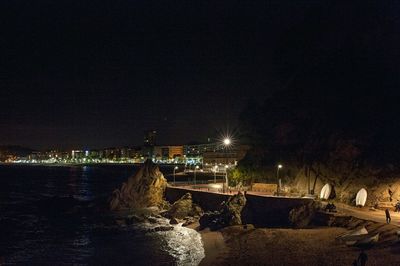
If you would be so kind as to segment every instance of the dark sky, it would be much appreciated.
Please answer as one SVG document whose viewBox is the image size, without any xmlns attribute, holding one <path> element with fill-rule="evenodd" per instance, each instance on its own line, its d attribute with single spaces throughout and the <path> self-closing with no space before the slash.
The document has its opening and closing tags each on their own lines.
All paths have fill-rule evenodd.
<svg viewBox="0 0 400 266">
<path fill-rule="evenodd" d="M 399 4 L 388 1 L 380 5 L 367 1 L 337 4 L 333 1 L 143 1 L 78 1 L 64 0 L 52 1 L 3 0 L 0 4 L 1 35 L 0 40 L 1 55 L 0 68 L 0 144 L 16 144 L 36 148 L 92 148 L 142 144 L 144 129 L 158 129 L 160 143 L 184 143 L 195 140 L 203 140 L 216 131 L 234 130 L 238 115 L 245 104 L 252 98 L 261 101 L 277 90 L 286 88 L 301 76 L 305 87 L 308 81 L 318 79 L 321 69 L 332 76 L 360 77 L 378 73 L 373 79 L 379 83 L 381 76 L 388 80 L 399 76 L 400 18 Z"/>
</svg>

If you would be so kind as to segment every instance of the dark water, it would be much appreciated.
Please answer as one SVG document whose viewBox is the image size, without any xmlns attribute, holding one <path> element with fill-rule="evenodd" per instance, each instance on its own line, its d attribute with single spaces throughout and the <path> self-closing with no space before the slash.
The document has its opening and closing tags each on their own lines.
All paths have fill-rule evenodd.
<svg viewBox="0 0 400 266">
<path fill-rule="evenodd" d="M 134 166 L 89 166 L 67 167 L 27 166 L 0 165 L 0 263 L 54 265 L 66 264 L 139 265 L 152 265 L 197 264 L 203 252 L 197 234 L 186 229 L 176 227 L 173 232 L 148 233 L 145 227 L 151 225 L 120 226 L 107 224 L 93 215 L 82 212 L 69 212 L 77 206 L 85 206 L 91 201 L 106 197 L 125 180 L 137 170 Z M 195 251 L 183 248 L 185 241 L 198 243 Z M 169 173 L 170 168 L 160 169 L 165 173 Z"/>
</svg>

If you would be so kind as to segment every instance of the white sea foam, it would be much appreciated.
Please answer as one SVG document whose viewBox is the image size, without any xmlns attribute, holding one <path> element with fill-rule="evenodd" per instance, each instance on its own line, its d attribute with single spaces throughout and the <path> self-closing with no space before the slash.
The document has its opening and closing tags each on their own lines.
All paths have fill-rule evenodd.
<svg viewBox="0 0 400 266">
<path fill-rule="evenodd" d="M 160 236 L 162 244 L 162 249 L 176 259 L 177 265 L 198 265 L 205 256 L 205 253 L 203 245 L 200 234 L 195 230 L 188 228 L 182 226 L 182 223 L 177 225 L 173 225 L 173 230 L 156 232 L 151 232 L 152 234 L 156 234 Z M 149 229 L 153 229 L 160 226 L 171 226 L 168 219 L 162 218 L 158 218 L 156 224 L 147 223 L 143 224 L 142 223 L 142 227 Z"/>
</svg>

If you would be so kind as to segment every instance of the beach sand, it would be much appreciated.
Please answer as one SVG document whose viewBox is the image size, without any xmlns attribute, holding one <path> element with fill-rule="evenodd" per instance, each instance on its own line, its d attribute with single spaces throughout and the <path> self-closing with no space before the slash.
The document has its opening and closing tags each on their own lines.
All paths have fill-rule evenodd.
<svg viewBox="0 0 400 266">
<path fill-rule="evenodd" d="M 214 265 L 219 263 L 223 263 L 226 258 L 227 258 L 229 254 L 229 250 L 225 243 L 224 237 L 220 231 L 210 231 L 209 229 L 205 229 L 200 232 L 201 234 L 206 256 L 201 262 L 200 265 Z"/>
<path fill-rule="evenodd" d="M 355 247 L 348 247 L 343 243 L 335 239 L 339 235 L 348 231 L 347 229 L 336 227 L 327 227 L 308 229 L 282 229 L 256 228 L 250 227 L 244 230 L 243 226 L 232 226 L 216 232 L 211 232 L 207 230 L 200 231 L 204 245 L 206 257 L 201 263 L 201 265 L 325 265 L 351 265 L 358 257 L 361 250 Z M 372 223 L 369 229 L 380 231 L 382 236 L 380 243 L 375 247 L 366 251 L 368 258 L 367 265 L 400 265 L 400 243 L 396 243 L 397 239 L 395 233 L 399 229 L 395 226 Z"/>
</svg>

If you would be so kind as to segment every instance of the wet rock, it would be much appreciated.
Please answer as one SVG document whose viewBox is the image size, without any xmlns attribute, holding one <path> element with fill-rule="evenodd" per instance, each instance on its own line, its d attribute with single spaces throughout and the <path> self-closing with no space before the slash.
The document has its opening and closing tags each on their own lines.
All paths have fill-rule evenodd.
<svg viewBox="0 0 400 266">
<path fill-rule="evenodd" d="M 154 224 L 158 222 L 158 220 L 156 218 L 152 217 L 148 217 L 147 219 L 149 222 Z"/>
<path fill-rule="evenodd" d="M 172 226 L 160 226 L 155 228 L 149 229 L 149 232 L 162 232 L 167 231 L 171 231 L 175 228 Z"/>
<path fill-rule="evenodd" d="M 244 226 L 243 224 L 243 229 L 247 230 L 251 230 L 255 229 L 254 225 L 252 224 L 245 224 Z"/>
<path fill-rule="evenodd" d="M 126 224 L 131 225 L 135 223 L 140 223 L 145 222 L 146 219 L 143 217 L 136 215 L 130 215 L 125 218 Z"/>
<path fill-rule="evenodd" d="M 314 201 L 311 202 L 294 208 L 289 212 L 289 220 L 292 225 L 293 226 L 297 228 L 303 228 L 309 226 L 312 222 L 314 218 L 319 207 L 318 203 Z"/>
<path fill-rule="evenodd" d="M 184 220 L 183 226 L 188 226 L 198 221 L 200 219 L 197 217 L 198 218 L 194 217 L 186 217 Z"/>
<path fill-rule="evenodd" d="M 242 223 L 241 217 L 241 213 L 246 203 L 246 199 L 244 195 L 240 192 L 236 195 L 229 197 L 228 201 L 223 203 L 220 211 L 206 213 L 200 218 L 199 222 L 201 227 L 204 228 L 208 227 L 212 230 L 216 230 L 228 226 L 237 225 L 241 225 Z"/>
<path fill-rule="evenodd" d="M 173 225 L 178 224 L 179 224 L 179 220 L 175 218 L 171 218 L 169 222 L 169 223 Z"/>
<path fill-rule="evenodd" d="M 169 210 L 161 214 L 167 218 L 172 218 L 183 219 L 188 216 L 194 217 L 195 216 L 201 216 L 203 213 L 202 209 L 197 205 L 193 203 L 192 199 L 192 195 L 190 193 L 186 193 L 186 194 L 173 204 Z"/>
<path fill-rule="evenodd" d="M 112 210 L 121 210 L 128 209 L 143 208 L 155 206 L 164 207 L 166 203 L 163 197 L 167 182 L 157 165 L 154 164 L 151 160 L 147 160 L 137 174 L 131 177 L 125 182 L 122 185 L 120 189 L 114 190 L 108 207 Z"/>
</svg>

